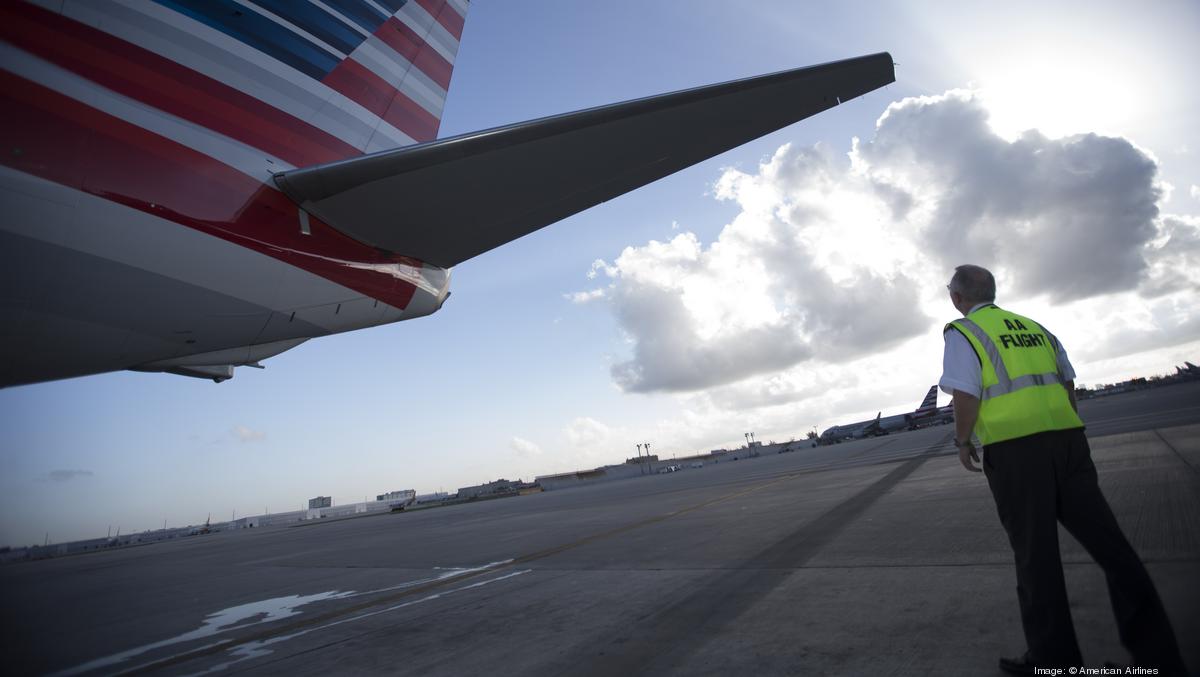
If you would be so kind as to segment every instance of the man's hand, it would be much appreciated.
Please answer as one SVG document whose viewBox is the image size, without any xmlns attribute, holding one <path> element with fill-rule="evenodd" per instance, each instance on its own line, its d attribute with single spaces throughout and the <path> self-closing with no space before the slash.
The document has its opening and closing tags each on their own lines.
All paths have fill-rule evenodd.
<svg viewBox="0 0 1200 677">
<path fill-rule="evenodd" d="M 979 398 L 965 392 L 955 389 L 952 396 L 955 418 L 955 442 L 958 449 L 960 462 L 968 471 L 981 472 L 980 468 L 974 464 L 980 461 L 977 451 L 970 441 L 972 432 L 976 422 L 981 404 Z M 959 447 L 957 441 L 961 439 L 967 441 L 965 445 Z"/>
<path fill-rule="evenodd" d="M 958 453 L 959 459 L 962 464 L 968 471 L 975 472 L 982 472 L 981 468 L 977 467 L 975 464 L 980 462 L 977 451 L 973 444 L 969 441 L 963 446 L 958 447 Z"/>
</svg>

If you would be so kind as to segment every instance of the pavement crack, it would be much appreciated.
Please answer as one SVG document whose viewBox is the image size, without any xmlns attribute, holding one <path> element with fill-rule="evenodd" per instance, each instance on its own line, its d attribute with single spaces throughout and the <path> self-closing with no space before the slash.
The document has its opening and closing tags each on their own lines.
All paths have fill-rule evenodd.
<svg viewBox="0 0 1200 677">
<path fill-rule="evenodd" d="M 1181 454 L 1166 438 L 1158 428 L 1154 428 L 1153 431 L 1160 441 L 1171 451 L 1195 474 L 1200 475 L 1200 469 L 1198 469 Z"/>
</svg>

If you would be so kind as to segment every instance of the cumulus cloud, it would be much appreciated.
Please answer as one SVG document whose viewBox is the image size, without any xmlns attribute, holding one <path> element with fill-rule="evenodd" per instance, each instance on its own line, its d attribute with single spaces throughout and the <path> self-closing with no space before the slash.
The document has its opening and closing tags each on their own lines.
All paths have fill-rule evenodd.
<svg viewBox="0 0 1200 677">
<path fill-rule="evenodd" d="M 593 262 L 587 274 L 587 279 L 594 279 L 601 273 L 605 274 L 608 277 L 615 277 L 618 271 L 615 267 L 608 265 L 603 259 L 598 259 Z"/>
<path fill-rule="evenodd" d="M 608 440 L 612 432 L 610 427 L 590 417 L 579 417 L 574 419 L 565 427 L 563 432 L 570 444 L 576 447 L 591 447 L 603 443 Z"/>
<path fill-rule="evenodd" d="M 853 387 L 861 381 L 856 373 L 846 373 L 828 367 L 818 368 L 810 366 L 802 369 L 790 369 L 766 375 L 756 379 L 749 379 L 711 389 L 706 393 L 708 402 L 719 409 L 736 411 L 777 406 L 812 398 L 818 398 L 831 390 Z"/>
<path fill-rule="evenodd" d="M 857 168 L 891 193 L 904 195 L 916 206 L 905 224 L 944 268 L 965 260 L 985 261 L 1014 273 L 1008 280 L 1010 290 L 1021 295 L 1047 294 L 1054 301 L 1063 302 L 1136 288 L 1148 269 L 1142 249 L 1155 238 L 1161 188 L 1156 182 L 1156 162 L 1126 139 L 1081 134 L 1052 140 L 1032 129 L 1011 142 L 995 134 L 988 125 L 986 110 L 971 92 L 955 91 L 941 96 L 914 98 L 891 104 L 878 123 L 874 139 L 855 144 L 851 157 Z"/>
<path fill-rule="evenodd" d="M 1193 279 L 1184 278 L 1179 284 L 1188 291 L 1184 293 L 1164 296 L 1151 303 L 1139 302 L 1134 299 L 1104 299 L 1107 305 L 1112 305 L 1120 310 L 1103 315 L 1095 311 L 1091 317 L 1104 316 L 1103 329 L 1095 339 L 1081 346 L 1077 353 L 1083 360 L 1105 360 L 1131 354 L 1174 346 L 1200 338 L 1200 313 L 1196 312 L 1195 294 L 1200 285 Z"/>
<path fill-rule="evenodd" d="M 1198 223 L 1190 217 L 1159 214 L 1165 191 L 1154 158 L 1128 140 L 1085 133 L 1051 139 L 1033 129 L 1010 141 L 992 131 L 983 102 L 970 91 L 952 91 L 940 96 L 911 98 L 889 105 L 869 141 L 853 140 L 848 155 L 821 144 L 810 147 L 785 145 L 751 171 L 725 170 L 715 184 L 715 198 L 736 203 L 740 211 L 711 244 L 684 230 L 666 241 L 628 247 L 611 263 L 598 259 L 587 273 L 591 280 L 603 274 L 609 281 L 603 292 L 630 345 L 631 355 L 610 367 L 614 382 L 626 392 L 706 392 L 714 402 L 736 407 L 771 406 L 816 395 L 822 370 L 892 350 L 937 329 L 932 314 L 946 311 L 943 286 L 955 264 L 973 261 L 996 272 L 1004 301 L 1039 299 L 1055 307 L 1113 295 L 1156 300 L 1196 289 L 1200 267 Z M 1133 341 L 1130 345 L 1160 344 L 1189 330 L 1195 302 L 1173 300 L 1174 307 L 1158 304 L 1165 330 L 1153 341 Z"/>
<path fill-rule="evenodd" d="M 930 321 L 918 307 L 918 287 L 907 271 L 913 248 L 886 231 L 880 218 L 891 209 L 880 200 L 861 201 L 869 186 L 851 173 L 849 164 L 823 147 L 801 148 L 785 145 L 753 174 L 728 169 L 716 184 L 717 198 L 736 202 L 742 210 L 711 245 L 705 247 L 692 232 L 681 233 L 668 241 L 626 248 L 606 270 L 613 280 L 608 294 L 620 326 L 632 340 L 633 356 L 611 367 L 614 380 L 626 392 L 693 391 L 733 383 L 753 375 L 773 373 L 803 362 L 847 359 L 898 344 L 920 332 Z M 854 242 L 853 246 L 835 253 L 831 232 Z M 885 262 L 876 255 L 890 251 L 902 256 Z"/>
<path fill-rule="evenodd" d="M 1139 291 L 1143 297 L 1152 298 L 1183 291 L 1194 294 L 1200 290 L 1200 239 L 1200 218 L 1180 215 L 1166 215 L 1158 223 L 1157 238 L 1147 248 L 1145 254 L 1149 266 L 1143 283 Z"/>
<path fill-rule="evenodd" d="M 530 458 L 543 455 L 543 450 L 535 443 L 523 438 L 513 436 L 510 441 L 509 446 L 517 455 L 526 458 Z"/>
<path fill-rule="evenodd" d="M 38 478 L 38 481 L 60 483 L 83 477 L 90 477 L 94 475 L 93 471 L 78 469 L 58 469 L 50 471 L 47 475 Z"/>
<path fill-rule="evenodd" d="M 584 304 L 604 297 L 606 292 L 602 287 L 596 289 L 570 293 L 564 295 L 565 298 L 575 304 Z"/>
<path fill-rule="evenodd" d="M 267 433 L 260 431 L 254 430 L 243 425 L 236 425 L 231 429 L 231 433 L 234 438 L 240 442 L 245 443 L 257 442 L 265 439 Z"/>
</svg>

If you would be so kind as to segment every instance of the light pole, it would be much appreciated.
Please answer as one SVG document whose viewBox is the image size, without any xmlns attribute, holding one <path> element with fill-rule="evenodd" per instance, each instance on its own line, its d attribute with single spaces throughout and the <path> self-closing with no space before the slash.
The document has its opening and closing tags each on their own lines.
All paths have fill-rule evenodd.
<svg viewBox="0 0 1200 677">
<path fill-rule="evenodd" d="M 652 461 L 650 451 L 650 446 L 651 446 L 649 442 L 644 442 L 643 445 L 646 451 L 647 461 L 648 470 L 652 470 Z"/>
</svg>

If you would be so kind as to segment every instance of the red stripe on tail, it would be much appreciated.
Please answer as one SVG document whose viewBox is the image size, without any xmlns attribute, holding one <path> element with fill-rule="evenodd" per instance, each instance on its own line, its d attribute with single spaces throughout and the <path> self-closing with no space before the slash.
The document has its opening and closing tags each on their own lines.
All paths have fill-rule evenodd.
<svg viewBox="0 0 1200 677">
<path fill-rule="evenodd" d="M 306 166 L 361 155 L 359 150 L 322 130 L 224 84 L 150 51 L 55 13 L 24 3 L 0 3 L 0 38 L 26 51 L 116 92 L 264 151 L 296 166 Z"/>
<path fill-rule="evenodd" d="M 418 142 L 430 141 L 436 138 L 440 121 L 434 116 L 367 68 L 353 59 L 349 58 L 344 60 L 323 79 L 324 83 L 383 119 Z"/>
<path fill-rule="evenodd" d="M 12 150 L 0 155 L 0 164 L 105 198 L 265 254 L 399 308 L 406 308 L 416 288 L 384 271 L 364 269 L 355 265 L 397 263 L 420 266 L 417 260 L 390 255 L 349 238 L 315 218 L 310 219 L 311 235 L 300 234 L 297 207 L 282 193 L 202 153 L 110 115 L 19 76 L 0 70 L 0 147 Z"/>
<path fill-rule="evenodd" d="M 449 87 L 453 65 L 447 61 L 404 23 L 392 17 L 377 30 L 375 35 L 424 73 L 445 90 Z"/>
<path fill-rule="evenodd" d="M 444 0 L 416 0 L 418 4 L 432 16 L 456 39 L 460 40 L 465 22 L 465 18 Z"/>
</svg>

